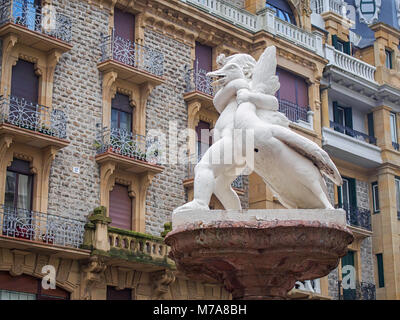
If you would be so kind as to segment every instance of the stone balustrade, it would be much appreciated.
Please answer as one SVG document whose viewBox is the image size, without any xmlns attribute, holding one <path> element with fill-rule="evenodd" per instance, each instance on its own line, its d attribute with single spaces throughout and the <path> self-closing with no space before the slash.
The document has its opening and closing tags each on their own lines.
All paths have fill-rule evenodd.
<svg viewBox="0 0 400 320">
<path fill-rule="evenodd" d="M 137 256 L 143 255 L 151 257 L 153 259 L 159 259 L 167 261 L 170 248 L 163 243 L 163 239 L 144 234 L 137 233 L 137 232 L 110 227 L 108 229 L 108 239 L 110 246 L 110 250 L 115 249 L 122 249 L 126 250 L 130 253 Z"/>
<path fill-rule="evenodd" d="M 333 66 L 343 71 L 359 77 L 375 84 L 375 74 L 376 68 L 373 66 L 367 63 L 349 55 L 337 50 L 333 47 L 325 44 L 325 56 L 329 61 L 328 66 Z"/>
<path fill-rule="evenodd" d="M 256 15 L 234 6 L 221 0 L 180 0 L 183 2 L 187 3 L 235 25 L 251 32 L 256 32 L 264 30 L 285 39 L 320 55 L 323 55 L 322 40 L 322 35 L 318 32 L 309 32 L 283 20 L 276 17 L 274 9 L 266 8 L 258 12 Z"/>
<path fill-rule="evenodd" d="M 327 12 L 333 12 L 339 14 L 337 15 L 345 16 L 346 14 L 346 2 L 342 0 L 311 0 L 310 4 L 311 8 L 314 13 L 321 14 Z"/>
</svg>

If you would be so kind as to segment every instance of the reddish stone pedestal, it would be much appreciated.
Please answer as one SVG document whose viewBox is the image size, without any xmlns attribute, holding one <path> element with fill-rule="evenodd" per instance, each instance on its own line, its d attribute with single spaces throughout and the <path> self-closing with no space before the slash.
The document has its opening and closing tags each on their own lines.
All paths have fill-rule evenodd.
<svg viewBox="0 0 400 320">
<path fill-rule="evenodd" d="M 310 280 L 325 276 L 338 265 L 339 259 L 346 254 L 348 245 L 353 241 L 353 236 L 346 226 L 345 214 L 343 210 L 271 210 L 223 211 L 192 211 L 173 215 L 173 229 L 166 237 L 165 242 L 171 246 L 170 256 L 176 263 L 178 270 L 194 280 L 222 283 L 235 299 L 286 299 L 288 292 L 293 288 L 296 281 Z"/>
</svg>

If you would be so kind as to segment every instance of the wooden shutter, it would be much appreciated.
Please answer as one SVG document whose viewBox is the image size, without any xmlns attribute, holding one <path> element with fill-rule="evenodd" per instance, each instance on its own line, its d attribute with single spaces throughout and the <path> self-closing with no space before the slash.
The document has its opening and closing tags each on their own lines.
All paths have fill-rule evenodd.
<svg viewBox="0 0 400 320">
<path fill-rule="evenodd" d="M 208 72 L 213 70 L 212 69 L 212 47 L 196 42 L 195 49 L 195 53 L 196 65 L 198 62 L 198 68 L 199 68 Z"/>
<path fill-rule="evenodd" d="M 332 35 L 332 46 L 336 49 L 338 49 L 338 39 L 337 35 Z"/>
<path fill-rule="evenodd" d="M 345 126 L 351 129 L 353 129 L 352 111 L 352 108 L 344 108 L 345 114 Z"/>
<path fill-rule="evenodd" d="M 345 266 L 349 265 L 353 267 L 355 266 L 354 255 L 354 251 L 350 251 L 350 249 L 347 254 L 347 255 L 342 258 L 342 268 Z M 356 289 L 352 289 L 351 288 L 347 289 L 343 289 L 343 294 L 344 300 L 354 300 L 356 297 Z M 342 276 L 346 276 L 347 275 L 342 273 Z"/>
<path fill-rule="evenodd" d="M 368 120 L 368 133 L 370 137 L 375 137 L 374 130 L 374 126 L 373 113 L 369 113 L 367 116 Z"/>
<path fill-rule="evenodd" d="M 277 69 L 277 74 L 279 77 L 280 84 L 280 88 L 278 92 L 278 97 L 279 99 L 288 101 L 292 103 L 301 107 L 306 107 L 309 105 L 308 100 L 308 85 L 304 79 L 285 70 L 280 68 Z"/>
<path fill-rule="evenodd" d="M 125 12 L 115 7 L 114 12 L 114 24 L 115 36 L 118 36 L 124 39 L 131 41 L 132 43 L 135 42 L 135 16 L 129 12 Z"/>
<path fill-rule="evenodd" d="M 333 101 L 333 118 L 335 123 L 340 123 L 339 118 L 340 117 L 339 114 L 338 105 L 337 101 Z"/>
<path fill-rule="evenodd" d="M 107 300 L 132 300 L 132 289 L 128 289 L 118 290 L 114 287 L 110 286 L 107 286 Z"/>
<path fill-rule="evenodd" d="M 117 93 L 113 99 L 112 100 L 112 108 L 121 111 L 128 113 L 132 113 L 132 106 L 130 105 L 130 101 L 129 96 L 123 94 Z"/>
<path fill-rule="evenodd" d="M 351 55 L 351 43 L 349 40 L 348 42 L 344 42 L 343 44 L 344 52 L 345 53 L 349 55 Z"/>
<path fill-rule="evenodd" d="M 114 189 L 110 192 L 109 207 L 109 215 L 112 220 L 111 225 L 118 228 L 130 230 L 132 229 L 132 200 L 129 195 L 128 187 L 120 184 L 115 184 Z"/>
<path fill-rule="evenodd" d="M 21 59 L 17 61 L 16 65 L 12 67 L 11 90 L 11 95 L 22 98 L 34 104 L 38 104 L 39 79 L 35 72 L 35 68 L 34 64 Z"/>
<path fill-rule="evenodd" d="M 356 185 L 356 180 L 353 178 L 345 178 L 348 180 L 349 184 L 349 195 L 350 205 L 354 208 L 358 207 L 357 206 L 357 202 Z"/>
<path fill-rule="evenodd" d="M 384 274 L 383 258 L 383 254 L 379 253 L 381 254 L 376 254 L 377 259 L 378 277 L 378 284 L 379 288 L 385 287 Z"/>
</svg>

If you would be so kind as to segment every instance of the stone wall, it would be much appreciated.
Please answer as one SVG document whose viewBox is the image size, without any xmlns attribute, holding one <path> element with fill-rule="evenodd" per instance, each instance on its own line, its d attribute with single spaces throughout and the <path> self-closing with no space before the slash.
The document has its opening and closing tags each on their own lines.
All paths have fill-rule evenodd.
<svg viewBox="0 0 400 320">
<path fill-rule="evenodd" d="M 56 67 L 54 78 L 53 107 L 65 109 L 68 119 L 67 136 L 70 142 L 69 146 L 61 150 L 57 155 L 52 165 L 49 184 L 49 204 L 48 211 L 62 215 L 79 218 L 83 218 L 94 208 L 99 205 L 99 170 L 94 158 L 96 153 L 94 142 L 102 127 L 96 125 L 102 123 L 102 94 L 101 90 L 102 77 L 97 68 L 97 64 L 100 59 L 100 51 L 101 33 L 107 33 L 109 12 L 96 6 L 80 0 L 54 0 L 53 4 L 58 12 L 68 15 L 73 20 L 72 35 L 73 48 L 62 56 Z M 79 167 L 80 173 L 74 175 L 72 167 Z"/>
<path fill-rule="evenodd" d="M 187 172 L 186 165 L 179 163 L 169 163 L 174 162 L 170 155 L 169 151 L 173 151 L 168 144 L 169 130 L 170 125 L 176 126 L 177 130 L 174 134 L 177 140 L 177 147 L 179 151 L 187 142 L 185 134 L 185 130 L 187 126 L 187 109 L 185 101 L 183 100 L 184 88 L 184 65 L 191 65 L 191 48 L 184 44 L 150 29 L 145 29 L 145 45 L 158 50 L 164 54 L 164 73 L 165 83 L 155 88 L 152 92 L 148 100 L 146 110 L 146 128 L 147 132 L 152 129 L 159 129 L 167 136 L 167 148 L 165 169 L 162 173 L 155 176 L 148 190 L 146 205 L 146 232 L 158 236 L 163 229 L 164 222 L 171 221 L 171 214 L 173 209 L 185 203 L 185 193 L 183 181 L 186 177 Z"/>
<path fill-rule="evenodd" d="M 336 270 L 331 271 L 329 275 L 328 276 L 328 293 L 334 300 L 338 300 L 339 297 L 338 292 L 338 268 L 334 269 Z"/>
<path fill-rule="evenodd" d="M 369 186 L 368 182 L 360 181 L 361 180 L 356 180 L 356 186 L 357 202 L 357 206 L 360 208 L 369 210 L 370 209 L 369 200 Z"/>
<path fill-rule="evenodd" d="M 369 237 L 365 239 L 364 239 L 362 243 L 361 242 L 360 254 L 362 263 L 361 266 L 362 272 L 360 281 L 367 283 L 374 284 L 375 284 L 374 269 L 374 264 L 372 250 L 372 239 L 373 238 Z"/>
</svg>

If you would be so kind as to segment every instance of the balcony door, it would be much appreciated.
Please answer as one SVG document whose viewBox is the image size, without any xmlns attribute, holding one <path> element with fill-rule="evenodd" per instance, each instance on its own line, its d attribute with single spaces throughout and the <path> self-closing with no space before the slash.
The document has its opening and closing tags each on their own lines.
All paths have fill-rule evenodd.
<svg viewBox="0 0 400 320">
<path fill-rule="evenodd" d="M 197 155 L 198 161 L 199 161 L 212 144 L 212 137 L 210 133 L 210 124 L 204 121 L 199 121 L 198 125 L 196 126 L 197 144 Z"/>
<path fill-rule="evenodd" d="M 112 219 L 111 226 L 127 230 L 132 230 L 132 200 L 129 194 L 128 187 L 120 184 L 115 184 L 112 191 L 110 192 L 109 203 L 109 217 Z"/>
<path fill-rule="evenodd" d="M 346 134 L 350 136 L 353 136 L 352 130 L 353 130 L 352 108 L 340 106 L 335 100 L 333 103 L 333 113 L 335 126 L 334 127 L 335 131 L 337 131 Z"/>
<path fill-rule="evenodd" d="M 128 12 L 123 11 L 115 7 L 114 12 L 114 28 L 115 36 L 120 37 L 123 39 L 128 40 L 132 43 L 136 42 L 135 41 L 135 16 L 132 14 Z"/>
<path fill-rule="evenodd" d="M 10 107 L 8 120 L 13 124 L 32 129 L 37 128 L 38 124 L 37 114 L 37 110 L 39 87 L 39 78 L 36 74 L 35 70 L 35 66 L 33 63 L 19 59 L 14 67 L 12 67 L 11 88 Z"/>
<path fill-rule="evenodd" d="M 6 177 L 5 199 L 4 206 L 3 234 L 9 236 L 31 239 L 33 236 L 30 226 L 32 204 L 33 182 L 33 176 L 30 172 L 30 166 L 29 162 L 17 159 L 14 159 L 11 165 L 7 168 Z"/>
<path fill-rule="evenodd" d="M 212 47 L 196 42 L 195 47 L 195 69 L 200 69 L 206 72 L 208 72 L 212 71 Z"/>
<path fill-rule="evenodd" d="M 129 96 L 123 94 L 117 93 L 112 100 L 111 121 L 111 128 L 114 129 L 123 130 L 127 132 L 132 132 L 133 110 L 132 106 L 130 105 L 130 101 Z"/>
<path fill-rule="evenodd" d="M 17 0 L 19 1 L 14 1 L 13 6 L 13 18 L 14 22 L 28 28 L 28 29 L 37 31 L 41 29 L 41 0 Z"/>
</svg>

